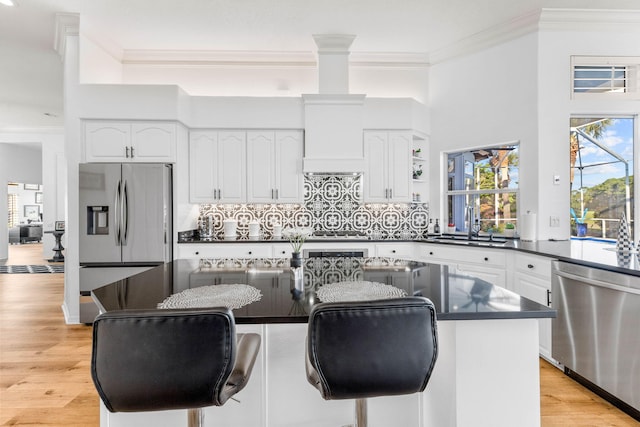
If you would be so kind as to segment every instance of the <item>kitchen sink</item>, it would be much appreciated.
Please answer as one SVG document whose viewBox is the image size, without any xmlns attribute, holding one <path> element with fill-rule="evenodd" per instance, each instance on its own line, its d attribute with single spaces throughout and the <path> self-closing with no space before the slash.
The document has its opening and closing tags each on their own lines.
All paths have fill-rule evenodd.
<svg viewBox="0 0 640 427">
<path fill-rule="evenodd" d="M 477 246 L 500 247 L 506 245 L 506 239 L 499 238 L 479 237 L 470 239 L 466 236 L 460 235 L 444 235 L 440 236 L 431 237 L 427 240 L 429 240 L 441 243 L 456 244 L 460 245 L 473 246 Z"/>
</svg>

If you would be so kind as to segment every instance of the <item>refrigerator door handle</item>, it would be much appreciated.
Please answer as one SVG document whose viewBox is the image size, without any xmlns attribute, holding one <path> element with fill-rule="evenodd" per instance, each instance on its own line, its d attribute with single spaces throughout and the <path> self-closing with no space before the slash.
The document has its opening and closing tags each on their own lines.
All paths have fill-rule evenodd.
<svg viewBox="0 0 640 427">
<path fill-rule="evenodd" d="M 122 219 L 123 223 L 122 242 L 123 246 L 127 244 L 129 226 L 128 228 L 129 218 L 129 209 L 128 196 L 127 181 L 125 180 L 123 185 L 122 206 Z"/>
<path fill-rule="evenodd" d="M 117 185 L 114 204 L 115 235 L 116 241 L 116 246 L 121 246 L 122 239 L 121 238 L 121 229 L 120 212 L 121 208 L 120 204 L 121 198 L 121 181 L 119 180 Z"/>
</svg>

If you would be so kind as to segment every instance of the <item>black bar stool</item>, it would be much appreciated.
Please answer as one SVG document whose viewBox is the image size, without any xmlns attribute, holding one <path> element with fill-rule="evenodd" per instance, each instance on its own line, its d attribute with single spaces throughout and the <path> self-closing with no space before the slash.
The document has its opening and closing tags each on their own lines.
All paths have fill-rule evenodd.
<svg viewBox="0 0 640 427">
<path fill-rule="evenodd" d="M 91 370 L 93 381 L 102 400 L 110 412 L 134 412 L 179 409 L 188 409 L 188 426 L 194 427 L 203 425 L 203 407 L 223 405 L 229 398 L 244 388 L 250 376 L 260 345 L 260 336 L 256 334 L 236 334 L 233 313 L 225 307 L 205 309 L 162 310 L 140 310 L 108 312 L 97 317 L 93 325 L 93 344 Z"/>
<path fill-rule="evenodd" d="M 438 344 L 437 335 L 436 313 L 432 302 L 422 296 L 362 302 L 322 303 L 314 306 L 310 314 L 308 329 L 306 355 L 307 380 L 319 390 L 324 400 L 343 399 L 356 399 L 356 427 L 367 427 L 366 399 L 370 397 L 410 394 L 423 391 L 428 383 L 436 361 Z"/>
</svg>

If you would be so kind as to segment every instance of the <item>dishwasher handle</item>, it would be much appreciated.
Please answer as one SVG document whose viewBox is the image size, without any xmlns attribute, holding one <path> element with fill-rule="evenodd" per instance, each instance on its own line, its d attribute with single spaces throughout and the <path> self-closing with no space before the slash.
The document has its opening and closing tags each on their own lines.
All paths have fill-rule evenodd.
<svg viewBox="0 0 640 427">
<path fill-rule="evenodd" d="M 604 288 L 627 293 L 638 295 L 640 295 L 640 289 L 633 288 L 629 287 L 621 286 L 582 276 L 558 270 L 554 270 L 553 273 L 561 277 L 562 277 L 574 280 L 590 285 Z"/>
</svg>

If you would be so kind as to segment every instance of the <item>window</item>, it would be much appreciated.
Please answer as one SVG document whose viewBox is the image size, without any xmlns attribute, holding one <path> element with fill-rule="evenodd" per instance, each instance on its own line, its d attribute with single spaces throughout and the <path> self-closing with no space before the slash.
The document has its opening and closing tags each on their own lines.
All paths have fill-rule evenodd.
<svg viewBox="0 0 640 427">
<path fill-rule="evenodd" d="M 503 233 L 507 223 L 517 225 L 517 200 L 519 176 L 519 148 L 517 144 L 511 144 L 502 146 L 483 148 L 447 154 L 447 176 L 446 203 L 449 226 L 455 226 L 455 230 L 469 232 L 469 226 L 476 226 L 478 231 L 491 231 Z"/>
<path fill-rule="evenodd" d="M 573 75 L 574 85 L 574 92 L 580 93 L 628 92 L 627 77 L 627 67 L 621 66 L 575 66 Z"/>
<path fill-rule="evenodd" d="M 635 125 L 633 117 L 575 117 L 570 119 L 570 174 L 571 192 L 570 211 L 572 228 L 571 235 L 577 237 L 590 237 L 610 239 L 617 239 L 620 221 L 624 214 L 633 237 L 634 198 L 634 129 Z"/>
<path fill-rule="evenodd" d="M 8 229 L 18 225 L 19 221 L 18 208 L 17 209 L 18 200 L 17 202 L 18 197 L 17 194 L 9 193 L 8 196 Z"/>
<path fill-rule="evenodd" d="M 639 86 L 638 82 L 640 66 L 640 57 L 595 57 L 573 56 L 572 61 L 572 93 L 574 98 L 584 96 L 612 96 L 634 98 L 640 98 Z"/>
</svg>

